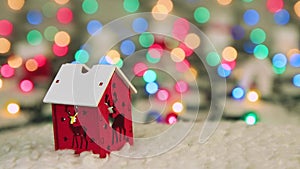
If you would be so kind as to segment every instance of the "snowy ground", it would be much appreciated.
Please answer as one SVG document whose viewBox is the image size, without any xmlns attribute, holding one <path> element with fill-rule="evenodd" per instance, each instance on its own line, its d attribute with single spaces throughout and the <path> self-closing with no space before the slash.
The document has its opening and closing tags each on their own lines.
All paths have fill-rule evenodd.
<svg viewBox="0 0 300 169">
<path fill-rule="evenodd" d="M 85 152 L 78 156 L 74 155 L 72 150 L 54 151 L 53 147 L 52 125 L 48 123 L 35 126 L 30 126 L 10 131 L 2 132 L 0 136 L 0 169 L 20 168 L 25 169 L 30 168 L 34 169 L 73 168 L 99 168 L 103 169 L 122 168 L 170 168 L 174 169 L 191 168 L 237 168 L 241 169 L 246 168 L 276 168 L 280 169 L 289 168 L 300 168 L 300 125 L 282 125 L 278 124 L 274 125 L 263 123 L 259 123 L 255 126 L 246 126 L 242 121 L 234 122 L 226 122 L 222 121 L 217 130 L 209 140 L 203 144 L 198 143 L 199 133 L 202 123 L 198 121 L 186 138 L 181 143 L 171 150 L 161 155 L 149 158 L 136 159 L 121 157 L 113 154 L 109 157 L 105 159 L 99 159 L 97 155 L 94 155 L 89 152 Z M 136 137 L 148 137 L 158 131 L 165 130 L 168 126 L 161 124 L 149 124 L 135 127 L 135 133 Z M 140 145 L 135 145 L 135 147 L 130 147 L 129 150 L 133 148 L 138 150 Z M 189 122 L 179 122 L 183 125 L 189 125 Z"/>
</svg>

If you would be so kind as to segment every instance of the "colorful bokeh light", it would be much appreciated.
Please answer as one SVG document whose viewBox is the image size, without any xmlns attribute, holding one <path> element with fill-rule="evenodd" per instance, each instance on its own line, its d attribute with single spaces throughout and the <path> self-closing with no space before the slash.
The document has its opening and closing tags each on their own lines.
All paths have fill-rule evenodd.
<svg viewBox="0 0 300 169">
<path fill-rule="evenodd" d="M 184 18 L 180 18 L 176 20 L 175 21 L 173 25 L 172 33 L 173 37 L 174 38 L 178 40 L 182 40 L 183 41 L 189 32 L 190 27 L 190 23 Z M 171 47 L 170 49 L 172 49 Z"/>
<path fill-rule="evenodd" d="M 42 34 L 37 30 L 32 30 L 28 32 L 27 37 L 27 42 L 31 45 L 36 46 L 40 44 L 42 42 L 43 38 Z"/>
<path fill-rule="evenodd" d="M 56 34 L 58 31 L 58 29 L 54 26 L 48 26 L 44 31 L 44 35 L 45 39 L 52 42 L 53 40 L 54 42 L 54 38 Z"/>
<path fill-rule="evenodd" d="M 37 25 L 41 24 L 43 20 L 43 16 L 41 12 L 37 10 L 32 10 L 28 12 L 26 18 L 27 16 L 27 19 L 28 23 L 29 23 L 33 25 Z"/>
<path fill-rule="evenodd" d="M 231 4 L 232 0 L 217 0 L 218 4 L 226 6 L 224 5 L 228 5 Z"/>
<path fill-rule="evenodd" d="M 34 85 L 32 81 L 25 79 L 26 80 L 22 80 L 20 83 L 20 88 L 22 91 L 27 93 L 32 91 L 34 87 Z"/>
<path fill-rule="evenodd" d="M 122 41 L 121 45 L 120 46 L 121 53 L 127 56 L 131 55 L 135 52 L 135 48 L 136 48 L 134 43 L 133 41 L 128 39 L 129 40 L 126 40 Z"/>
<path fill-rule="evenodd" d="M 236 86 L 238 87 L 233 88 L 232 93 L 231 93 L 233 98 L 237 100 L 243 99 L 245 96 L 245 91 L 242 87 Z"/>
<path fill-rule="evenodd" d="M 260 16 L 258 12 L 257 11 L 253 9 L 248 9 L 250 10 L 246 10 L 243 16 L 244 21 L 247 25 L 252 26 L 256 25 L 259 21 L 260 20 Z"/>
<path fill-rule="evenodd" d="M 8 0 L 7 2 L 9 7 L 14 10 L 18 10 L 22 9 L 23 5 L 24 7 L 25 1 L 26 0 Z"/>
<path fill-rule="evenodd" d="M 277 11 L 274 15 L 274 19 L 276 24 L 281 25 L 287 25 L 285 24 L 289 23 L 290 19 L 290 15 L 288 11 L 284 9 Z"/>
<path fill-rule="evenodd" d="M 141 77 L 145 74 L 144 73 L 148 68 L 148 67 L 145 63 L 141 62 L 137 62 L 133 67 L 133 72 L 136 76 Z"/>
<path fill-rule="evenodd" d="M 8 52 L 9 52 L 9 51 L 11 47 L 11 43 L 8 39 L 4 38 L 0 38 L 0 54 L 4 54 Z"/>
<path fill-rule="evenodd" d="M 216 52 L 211 52 L 209 53 L 208 53 L 206 57 L 206 61 L 209 66 L 218 66 L 216 65 L 220 64 L 221 60 L 219 54 Z"/>
<path fill-rule="evenodd" d="M 253 102 L 255 102 L 259 100 L 259 95 L 257 91 L 252 90 L 248 92 L 246 96 L 248 100 L 248 101 Z"/>
<path fill-rule="evenodd" d="M 158 91 L 159 87 L 157 83 L 155 82 L 149 82 L 151 83 L 147 83 L 145 87 L 147 93 L 151 95 L 156 93 Z"/>
<path fill-rule="evenodd" d="M 14 103 L 10 103 L 8 104 L 6 110 L 7 108 L 8 113 L 13 114 L 17 114 L 20 110 L 20 106 L 16 103 L 12 102 Z"/>
<path fill-rule="evenodd" d="M 297 16 L 300 17 L 300 1 L 297 1 L 294 5 L 294 11 Z"/>
<path fill-rule="evenodd" d="M 154 42 L 154 37 L 151 33 L 147 32 L 142 33 L 139 37 L 139 42 L 141 46 L 147 48 L 151 46 Z"/>
<path fill-rule="evenodd" d="M 257 29 L 253 29 L 250 33 L 250 37 L 251 41 L 255 44 L 259 44 L 263 43 L 266 39 L 266 34 L 264 30 L 260 28 L 255 28 Z"/>
<path fill-rule="evenodd" d="M 89 58 L 90 57 L 88 52 L 86 50 L 82 49 L 78 50 L 75 54 L 75 61 L 77 61 L 79 63 L 83 64 L 88 62 Z"/>
<path fill-rule="evenodd" d="M 168 90 L 164 89 L 159 89 L 157 93 L 156 94 L 156 98 L 160 101 L 167 101 L 170 97 L 170 92 Z"/>
<path fill-rule="evenodd" d="M 175 88 L 176 92 L 180 93 L 184 93 L 188 91 L 189 87 L 188 83 L 186 81 L 180 80 L 175 83 Z"/>
<path fill-rule="evenodd" d="M 67 32 L 63 31 L 60 31 L 56 33 L 54 37 L 54 40 L 55 44 L 61 47 L 65 47 L 65 46 L 69 45 L 70 41 L 71 41 L 71 37 L 70 36 Z"/>
<path fill-rule="evenodd" d="M 0 72 L 2 76 L 2 77 L 6 78 L 10 78 L 10 77 L 14 76 L 15 72 L 15 69 L 14 69 L 7 64 L 5 64 L 0 67 Z"/>
<path fill-rule="evenodd" d="M 172 111 L 176 113 L 181 113 L 183 111 L 184 107 L 182 103 L 180 102 L 177 102 L 173 103 L 172 107 Z"/>
<path fill-rule="evenodd" d="M 289 58 L 290 65 L 297 68 L 300 67 L 300 54 L 298 53 L 294 54 Z"/>
<path fill-rule="evenodd" d="M 229 47 L 225 47 L 222 52 L 222 58 L 226 61 L 231 62 L 237 59 L 237 52 L 235 48 L 231 46 L 227 46 Z"/>
<path fill-rule="evenodd" d="M 179 48 L 175 48 L 171 51 L 170 55 L 171 53 L 171 59 L 175 62 L 182 62 L 185 58 L 185 53 L 183 49 Z"/>
<path fill-rule="evenodd" d="M 56 17 L 59 23 L 65 24 L 69 24 L 73 19 L 73 14 L 72 10 L 66 7 L 64 7 L 60 8 L 57 12 Z"/>
<path fill-rule="evenodd" d="M 208 9 L 204 7 L 198 7 L 194 12 L 194 18 L 196 21 L 196 22 L 204 24 L 203 23 L 209 22 L 208 21 L 210 18 L 210 13 Z"/>
<path fill-rule="evenodd" d="M 225 78 L 229 77 L 231 73 L 231 67 L 229 65 L 225 64 L 220 64 L 218 67 L 217 71 L 219 76 Z"/>
<path fill-rule="evenodd" d="M 97 1 L 98 0 L 84 0 L 82 4 L 82 9 L 85 13 L 90 15 L 96 13 L 98 11 L 99 5 Z"/>
<path fill-rule="evenodd" d="M 10 21 L 6 20 L 0 20 L 0 35 L 3 36 L 7 36 L 11 35 L 11 34 L 13 30 L 13 25 Z"/>
<path fill-rule="evenodd" d="M 283 0 L 267 0 L 266 5 L 267 9 L 271 12 L 273 13 L 277 12 L 283 8 L 284 7 L 284 3 Z"/>
<path fill-rule="evenodd" d="M 254 55 L 257 59 L 261 59 L 262 60 L 268 57 L 269 51 L 268 47 L 262 44 L 258 45 L 254 48 Z"/>
<path fill-rule="evenodd" d="M 200 43 L 200 37 L 194 33 L 191 33 L 187 35 L 184 40 L 185 45 L 191 49 L 197 49 L 195 48 L 199 47 Z"/>
<path fill-rule="evenodd" d="M 34 59 L 29 59 L 25 62 L 25 66 L 26 70 L 28 70 L 30 72 L 36 71 L 38 68 L 38 62 Z"/>
<path fill-rule="evenodd" d="M 54 43 L 52 47 L 52 50 L 55 55 L 59 57 L 67 56 L 65 55 L 67 54 L 69 50 L 68 46 L 61 47 L 57 45 Z"/>
<path fill-rule="evenodd" d="M 272 62 L 273 66 L 277 68 L 281 68 L 285 67 L 287 63 L 287 59 L 285 55 L 281 53 L 277 53 L 277 55 L 276 53 L 272 59 Z"/>
<path fill-rule="evenodd" d="M 157 77 L 157 75 L 155 71 L 153 70 L 148 70 L 144 72 L 143 77 L 144 81 L 148 83 L 156 81 Z"/>
<path fill-rule="evenodd" d="M 17 55 L 13 55 L 11 56 L 7 59 L 7 61 L 8 65 L 13 68 L 19 68 L 22 64 L 23 61 L 22 57 L 21 57 Z"/>
<path fill-rule="evenodd" d="M 97 31 L 101 30 L 103 25 L 102 24 L 100 21 L 96 20 L 90 20 L 87 25 L 87 32 L 91 35 L 95 34 Z"/>
<path fill-rule="evenodd" d="M 140 4 L 139 0 L 124 0 L 123 3 L 123 7 L 125 10 L 126 11 L 131 13 L 136 12 L 139 8 Z"/>
<path fill-rule="evenodd" d="M 177 121 L 178 115 L 176 113 L 172 112 L 170 113 L 168 113 L 165 118 L 166 122 L 166 123 L 171 125 L 176 123 Z"/>
<path fill-rule="evenodd" d="M 242 40 L 240 39 L 244 38 L 245 34 L 245 30 L 242 26 L 238 25 L 234 26 L 233 26 L 231 30 L 232 37 L 236 40 Z"/>
<path fill-rule="evenodd" d="M 147 31 L 148 27 L 148 21 L 144 18 L 138 18 L 134 19 L 134 20 L 132 24 L 132 27 L 134 31 L 138 33 L 142 33 L 146 31 Z"/>
<path fill-rule="evenodd" d="M 293 78 L 293 82 L 294 86 L 299 87 L 300 87 L 300 74 L 296 74 Z"/>
</svg>

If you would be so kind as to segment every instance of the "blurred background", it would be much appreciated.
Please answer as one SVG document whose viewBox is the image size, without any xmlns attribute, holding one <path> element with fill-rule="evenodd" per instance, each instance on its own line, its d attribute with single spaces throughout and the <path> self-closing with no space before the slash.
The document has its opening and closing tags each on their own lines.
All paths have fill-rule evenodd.
<svg viewBox="0 0 300 169">
<path fill-rule="evenodd" d="M 0 130 L 33 123 L 51 121 L 51 106 L 42 102 L 43 98 L 62 63 L 82 63 L 90 65 L 97 64 L 114 64 L 121 68 L 131 78 L 139 93 L 133 96 L 134 113 L 141 115 L 145 122 L 157 121 L 172 124 L 178 119 L 190 120 L 198 113 L 198 120 L 203 120 L 209 111 L 211 90 L 209 78 L 205 65 L 214 67 L 218 76 L 226 80 L 227 98 L 223 116 L 223 120 L 245 120 L 246 124 L 252 125 L 259 121 L 269 123 L 278 123 L 285 124 L 292 123 L 299 124 L 300 76 L 299 24 L 300 18 L 300 1 L 294 0 L 285 1 L 281 0 L 131 0 L 80 0 L 76 1 L 64 0 L 6 0 L 0 2 Z M 130 37 L 119 42 L 103 56 L 92 55 L 86 42 L 109 22 L 124 16 L 141 12 L 151 12 L 154 20 L 164 21 L 164 16 L 159 14 L 170 14 L 180 17 L 173 24 L 172 32 L 173 38 L 147 32 L 152 23 L 145 18 L 138 17 L 128 24 L 138 35 Z M 188 31 L 193 25 L 200 29 L 213 45 L 214 51 L 202 52 L 198 57 L 193 50 L 204 44 L 202 37 Z M 200 61 L 199 57 L 205 58 Z"/>
</svg>

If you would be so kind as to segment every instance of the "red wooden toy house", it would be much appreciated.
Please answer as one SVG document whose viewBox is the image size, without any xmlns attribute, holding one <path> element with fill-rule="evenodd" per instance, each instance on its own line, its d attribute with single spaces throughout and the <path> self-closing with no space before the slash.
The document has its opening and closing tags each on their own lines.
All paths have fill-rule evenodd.
<svg viewBox="0 0 300 169">
<path fill-rule="evenodd" d="M 111 65 L 95 65 L 90 69 L 86 66 L 82 64 L 63 64 L 51 85 L 43 101 L 52 104 L 52 111 L 54 135 L 55 149 L 74 149 L 76 154 L 85 151 L 91 151 L 96 154 L 100 154 L 100 157 L 103 158 L 112 151 L 119 150 L 127 142 L 132 145 L 133 141 L 132 116 L 131 111 L 131 92 L 136 93 L 137 91 L 119 68 Z"/>
</svg>

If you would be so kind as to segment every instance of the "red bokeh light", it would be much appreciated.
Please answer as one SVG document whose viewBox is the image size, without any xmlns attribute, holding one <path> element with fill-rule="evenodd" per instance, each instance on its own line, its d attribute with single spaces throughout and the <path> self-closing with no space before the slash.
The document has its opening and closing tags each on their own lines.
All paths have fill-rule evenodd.
<svg viewBox="0 0 300 169">
<path fill-rule="evenodd" d="M 284 7 L 284 3 L 283 0 L 267 0 L 266 6 L 269 11 L 273 13 L 275 13 L 282 9 Z"/>
<path fill-rule="evenodd" d="M 7 64 L 4 64 L 0 69 L 0 71 L 1 75 L 5 78 L 9 78 L 13 76 L 15 74 L 15 70 Z"/>
<path fill-rule="evenodd" d="M 22 91 L 27 93 L 28 92 L 32 91 L 34 86 L 33 82 L 29 80 L 22 80 L 20 83 L 20 88 Z"/>
<path fill-rule="evenodd" d="M 53 53 L 57 56 L 60 57 L 65 56 L 68 52 L 69 48 L 68 50 L 68 46 L 62 47 L 59 46 L 55 44 L 53 44 L 52 49 Z"/>
<path fill-rule="evenodd" d="M 13 29 L 13 25 L 10 21 L 6 20 L 0 20 L 0 35 L 3 36 L 8 36 L 12 33 Z"/>
<path fill-rule="evenodd" d="M 63 7 L 65 8 L 60 8 L 57 12 L 57 13 L 56 17 L 59 22 L 63 24 L 67 24 L 71 22 L 73 19 L 73 14 L 72 10 L 69 9 L 69 8 Z"/>
</svg>

